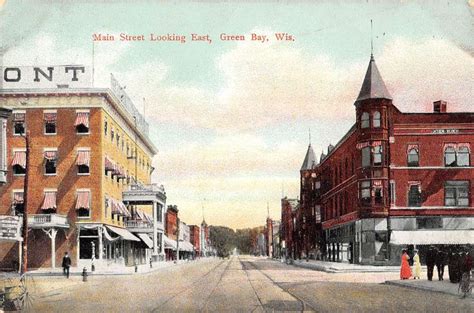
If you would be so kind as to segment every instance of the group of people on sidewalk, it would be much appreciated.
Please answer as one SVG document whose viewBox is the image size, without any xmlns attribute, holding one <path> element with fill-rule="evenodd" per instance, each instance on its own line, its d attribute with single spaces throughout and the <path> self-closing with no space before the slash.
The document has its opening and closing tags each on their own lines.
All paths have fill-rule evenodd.
<svg viewBox="0 0 474 313">
<path fill-rule="evenodd" d="M 470 281 L 471 273 L 473 266 L 473 258 L 469 252 L 455 252 L 453 251 L 447 252 L 440 249 L 436 249 L 434 246 L 430 246 L 426 256 L 425 261 L 427 268 L 427 277 L 429 281 L 432 281 L 434 268 L 436 266 L 438 274 L 438 278 L 440 281 L 444 280 L 444 269 L 447 264 L 450 283 L 459 283 L 459 289 L 465 296 L 471 291 Z M 402 250 L 400 275 L 400 279 L 404 280 L 412 278 L 416 279 L 420 279 L 421 273 L 421 264 L 420 257 L 417 250 L 414 250 L 414 254 L 411 259 L 407 250 Z M 413 273 L 410 265 L 411 261 L 413 265 Z"/>
</svg>

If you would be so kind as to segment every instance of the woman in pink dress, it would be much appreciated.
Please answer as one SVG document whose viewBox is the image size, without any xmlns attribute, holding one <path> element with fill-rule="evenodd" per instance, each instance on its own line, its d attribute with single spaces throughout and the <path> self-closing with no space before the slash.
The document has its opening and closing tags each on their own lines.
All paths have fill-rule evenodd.
<svg viewBox="0 0 474 313">
<path fill-rule="evenodd" d="M 409 279 L 412 275 L 410 266 L 408 261 L 409 259 L 409 257 L 406 250 L 404 250 L 402 251 L 401 262 L 400 279 L 404 280 L 405 279 Z"/>
</svg>

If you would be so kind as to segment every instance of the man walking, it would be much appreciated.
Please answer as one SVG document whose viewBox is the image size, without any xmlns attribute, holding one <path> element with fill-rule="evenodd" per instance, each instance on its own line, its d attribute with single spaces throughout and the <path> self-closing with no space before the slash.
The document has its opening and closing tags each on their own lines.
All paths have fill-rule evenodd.
<svg viewBox="0 0 474 313">
<path fill-rule="evenodd" d="M 440 250 L 439 250 L 436 257 L 436 265 L 438 273 L 438 277 L 440 281 L 445 280 L 443 279 L 444 273 L 444 268 L 446 264 L 446 254 L 444 251 Z"/>
<path fill-rule="evenodd" d="M 69 258 L 68 252 L 65 252 L 65 254 L 62 261 L 63 273 L 69 278 L 70 269 L 71 261 L 70 256 Z"/>
<path fill-rule="evenodd" d="M 427 274 L 429 282 L 430 281 L 432 281 L 433 273 L 433 271 L 437 256 L 437 252 L 434 247 L 435 246 L 430 246 L 426 256 Z"/>
</svg>

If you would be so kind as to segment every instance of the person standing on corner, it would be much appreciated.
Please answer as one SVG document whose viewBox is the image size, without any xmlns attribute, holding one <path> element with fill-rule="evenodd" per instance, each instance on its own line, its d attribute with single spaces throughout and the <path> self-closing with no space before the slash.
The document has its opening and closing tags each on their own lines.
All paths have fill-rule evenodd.
<svg viewBox="0 0 474 313">
<path fill-rule="evenodd" d="M 67 252 L 66 251 L 62 261 L 63 273 L 69 278 L 71 262 L 71 260 Z"/>
<path fill-rule="evenodd" d="M 436 266 L 438 273 L 438 277 L 440 281 L 444 280 L 443 275 L 444 277 L 444 268 L 447 262 L 447 255 L 445 251 L 439 250 L 436 257 Z"/>
<path fill-rule="evenodd" d="M 408 261 L 409 259 L 409 255 L 407 254 L 407 250 L 403 249 L 405 250 L 402 250 L 401 263 L 400 275 L 400 279 L 405 280 L 405 279 L 409 279 L 411 276 L 411 269 Z"/>
<path fill-rule="evenodd" d="M 414 250 L 413 262 L 414 264 L 414 275 L 413 273 L 414 279 L 420 279 L 421 275 L 421 267 L 420 258 L 418 252 L 418 250 Z"/>
<path fill-rule="evenodd" d="M 434 247 L 435 246 L 430 246 L 426 256 L 427 274 L 429 282 L 430 281 L 432 281 L 433 273 L 434 266 L 436 261 L 437 252 Z"/>
</svg>

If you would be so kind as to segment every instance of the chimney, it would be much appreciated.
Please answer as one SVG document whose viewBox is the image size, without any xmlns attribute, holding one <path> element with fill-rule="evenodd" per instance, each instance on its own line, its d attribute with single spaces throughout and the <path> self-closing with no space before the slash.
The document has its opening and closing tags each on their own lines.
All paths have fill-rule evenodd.
<svg viewBox="0 0 474 313">
<path fill-rule="evenodd" d="M 442 100 L 438 100 L 438 101 L 433 102 L 433 112 L 436 113 L 446 113 L 447 111 L 447 102 Z"/>
</svg>

